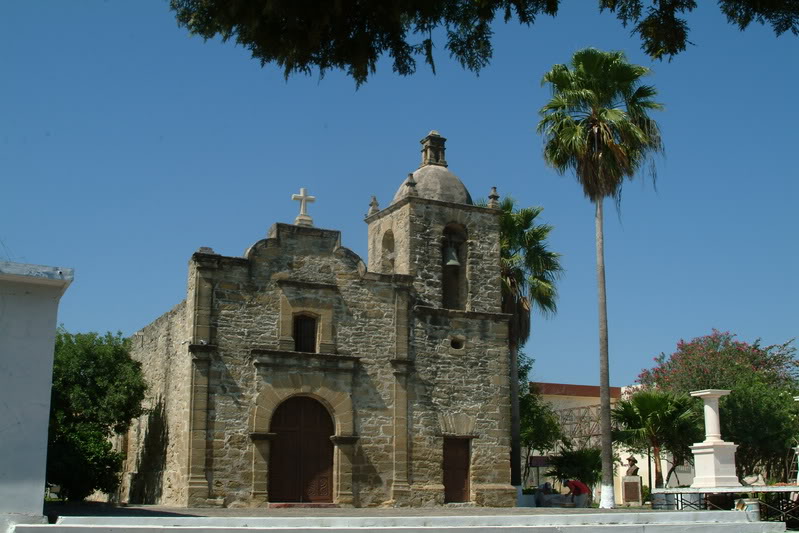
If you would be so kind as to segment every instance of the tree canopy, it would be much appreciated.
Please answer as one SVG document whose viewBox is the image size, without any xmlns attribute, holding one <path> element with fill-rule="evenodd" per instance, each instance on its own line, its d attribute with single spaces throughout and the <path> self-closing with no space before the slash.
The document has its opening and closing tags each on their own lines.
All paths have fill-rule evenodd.
<svg viewBox="0 0 799 533">
<path fill-rule="evenodd" d="M 530 26 L 539 15 L 557 16 L 561 0 L 388 0 L 377 2 L 358 0 L 338 0 L 334 2 L 283 0 L 171 0 L 170 4 L 179 25 L 207 39 L 219 36 L 224 40 L 232 39 L 250 51 L 262 64 L 275 63 L 282 68 L 286 77 L 296 73 L 309 73 L 316 67 L 322 75 L 330 69 L 344 70 L 360 86 L 375 72 L 378 59 L 386 54 L 393 59 L 393 71 L 403 76 L 415 73 L 419 57 L 435 71 L 433 55 L 434 34 L 444 33 L 448 53 L 465 68 L 478 73 L 492 58 L 493 22 L 500 17 L 506 22 L 515 21 Z M 625 27 L 629 26 L 642 39 L 642 48 L 654 59 L 670 58 L 685 50 L 688 43 L 689 27 L 687 17 L 697 6 L 696 0 L 599 0 L 599 9 L 614 14 Z M 777 35 L 789 32 L 799 36 L 799 3 L 791 0 L 718 0 L 719 7 L 729 22 L 744 30 L 753 22 L 770 25 Z"/>
<path fill-rule="evenodd" d="M 723 389 L 732 388 L 739 384 L 751 382 L 755 378 L 763 383 L 778 386 L 794 387 L 799 379 L 799 362 L 794 358 L 795 349 L 790 342 L 779 345 L 761 346 L 759 340 L 752 343 L 738 341 L 733 333 L 714 330 L 710 335 L 695 338 L 688 342 L 680 340 L 674 353 L 668 356 L 664 352 L 654 358 L 655 367 L 641 371 L 638 380 L 641 384 L 677 393 L 713 388 Z"/>
<path fill-rule="evenodd" d="M 544 315 L 553 314 L 557 311 L 557 281 L 563 273 L 559 254 L 550 250 L 548 246 L 548 239 L 553 227 L 548 224 L 539 224 L 537 219 L 544 209 L 539 206 L 523 208 L 517 208 L 514 199 L 507 195 L 500 203 L 502 214 L 500 221 L 500 273 L 502 285 L 501 298 L 502 311 L 511 315 L 509 327 L 510 345 L 517 347 L 523 346 L 529 338 L 532 308 L 538 308 Z M 519 378 L 526 380 L 526 375 Z"/>
<path fill-rule="evenodd" d="M 676 352 L 667 357 L 664 353 L 654 359 L 656 366 L 641 373 L 638 380 L 644 385 L 679 394 L 708 388 L 731 389 L 731 394 L 720 399 L 722 437 L 737 444 L 736 465 L 738 477 L 761 473 L 767 480 L 786 480 L 799 432 L 799 407 L 792 399 L 799 391 L 799 362 L 795 358 L 795 349 L 790 342 L 777 345 L 761 346 L 759 341 L 749 343 L 737 340 L 735 334 L 714 330 L 711 334 L 678 343 Z"/>
<path fill-rule="evenodd" d="M 119 334 L 101 336 L 96 333 L 71 334 L 59 327 L 56 338 L 47 461 L 47 482 L 61 486 L 61 495 L 71 500 L 81 500 L 96 490 L 109 493 L 117 488 L 123 455 L 114 451 L 108 437 L 126 430 L 131 420 L 143 413 L 141 406 L 146 387 L 141 371 L 141 364 L 128 357 L 129 341 Z"/>
</svg>

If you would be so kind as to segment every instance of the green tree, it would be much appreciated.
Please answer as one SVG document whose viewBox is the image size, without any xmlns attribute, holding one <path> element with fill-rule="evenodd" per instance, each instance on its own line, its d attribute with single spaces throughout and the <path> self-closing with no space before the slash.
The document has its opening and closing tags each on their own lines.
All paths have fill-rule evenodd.
<svg viewBox="0 0 799 533">
<path fill-rule="evenodd" d="M 550 404 L 545 402 L 538 391 L 530 386 L 529 392 L 520 396 L 520 440 L 525 452 L 524 469 L 522 475 L 522 479 L 525 483 L 529 476 L 529 460 L 534 450 L 544 453 L 555 448 L 557 444 L 565 439 L 559 420 Z M 521 352 L 519 360 L 523 359 Z"/>
<path fill-rule="evenodd" d="M 170 4 L 179 25 L 207 39 L 219 36 L 225 41 L 233 39 L 263 64 L 276 63 L 287 77 L 295 73 L 309 73 L 317 67 L 321 75 L 331 69 L 342 69 L 360 85 L 376 70 L 377 60 L 386 53 L 392 58 L 394 71 L 401 75 L 410 75 L 416 71 L 417 58 L 421 58 L 435 71 L 433 34 L 443 30 L 446 36 L 446 50 L 465 68 L 477 73 L 490 62 L 493 53 L 492 42 L 495 19 L 502 17 L 506 23 L 513 20 L 529 26 L 541 15 L 557 16 L 560 0 L 386 0 L 379 2 L 365 2 L 361 0 L 339 0 L 335 2 L 301 2 L 285 0 L 171 0 Z M 684 16 L 697 8 L 696 0 L 599 0 L 599 10 L 614 13 L 624 26 L 631 25 L 642 40 L 642 48 L 653 58 L 672 57 L 685 49 L 688 42 L 688 24 Z M 799 35 L 799 3 L 788 0 L 719 0 L 718 5 L 728 21 L 743 30 L 752 22 L 771 25 L 777 35 L 788 32 Z"/>
<path fill-rule="evenodd" d="M 738 382 L 730 395 L 721 399 L 721 428 L 726 440 L 730 440 L 738 445 L 736 452 L 736 472 L 741 481 L 747 475 L 762 474 L 768 482 L 780 481 L 784 482 L 797 480 L 787 478 L 791 463 L 795 458 L 794 448 L 799 434 L 799 409 L 793 399 L 799 390 L 796 386 L 792 387 L 775 387 L 756 378 L 743 382 Z"/>
<path fill-rule="evenodd" d="M 600 479 L 602 472 L 601 450 L 596 448 L 587 448 L 573 449 L 568 446 L 564 446 L 557 455 L 551 457 L 550 460 L 552 468 L 545 475 L 549 477 L 553 477 L 560 480 L 577 479 L 583 482 L 590 487 L 593 487 Z"/>
<path fill-rule="evenodd" d="M 143 411 L 141 406 L 146 387 L 141 371 L 141 365 L 129 357 L 129 341 L 119 334 L 101 336 L 95 333 L 71 334 L 59 327 L 56 338 L 47 461 L 47 482 L 61 486 L 61 495 L 71 500 L 81 500 L 96 490 L 111 493 L 118 485 L 123 456 L 112 449 L 109 437 L 127 429 L 132 419 L 141 415 Z"/>
<path fill-rule="evenodd" d="M 655 386 L 661 389 L 681 393 L 711 388 L 725 389 L 739 383 L 748 381 L 750 377 L 756 374 L 759 380 L 770 385 L 793 387 L 799 379 L 799 362 L 795 358 L 795 349 L 790 341 L 779 345 L 761 346 L 759 340 L 751 344 L 736 340 L 736 336 L 729 332 L 722 332 L 714 329 L 711 334 L 695 338 L 687 342 L 681 339 L 677 345 L 677 350 L 668 357 L 664 352 L 655 358 L 656 367 L 642 371 L 638 378 L 639 382 L 646 386 Z"/>
<path fill-rule="evenodd" d="M 614 440 L 638 452 L 651 448 L 654 460 L 655 480 L 655 487 L 663 487 L 663 477 L 661 469 L 661 453 L 665 451 L 671 452 L 676 461 L 690 454 L 690 445 L 701 440 L 701 420 L 692 398 L 684 395 L 679 396 L 655 389 L 643 389 L 637 391 L 628 398 L 619 400 L 611 412 L 612 420 L 615 424 Z"/>
<path fill-rule="evenodd" d="M 502 214 L 500 221 L 500 269 L 502 285 L 501 298 L 502 311 L 511 315 L 509 326 L 509 339 L 511 379 L 511 485 L 521 486 L 521 451 L 520 386 L 526 389 L 527 372 L 519 374 L 519 349 L 529 340 L 532 308 L 538 308 L 544 315 L 556 312 L 556 282 L 562 271 L 559 259 L 560 255 L 548 249 L 547 240 L 552 228 L 549 224 L 537 224 L 536 219 L 544 209 L 540 207 L 516 208 L 514 199 L 508 195 L 502 200 L 500 207 Z"/>
<path fill-rule="evenodd" d="M 606 197 L 613 197 L 619 206 L 624 179 L 633 179 L 653 155 L 663 150 L 657 125 L 647 112 L 663 108 L 652 99 L 657 93 L 654 87 L 641 84 L 641 79 L 650 73 L 648 68 L 628 63 L 623 52 L 606 52 L 588 48 L 575 52 L 570 65 L 558 64 L 543 76 L 542 84 L 551 85 L 552 99 L 539 111 L 542 117 L 537 130 L 545 136 L 544 158 L 546 162 L 562 174 L 569 170 L 573 171 L 585 194 L 595 207 L 596 247 L 599 315 L 600 377 L 600 418 L 603 470 L 601 507 L 612 508 L 614 504 L 608 357 L 608 335 L 604 256 L 603 202 Z"/>
<path fill-rule="evenodd" d="M 799 409 L 791 397 L 799 392 L 799 363 L 795 358 L 795 349 L 790 341 L 780 345 L 761 346 L 758 340 L 751 344 L 736 340 L 735 334 L 714 330 L 711 334 L 687 341 L 681 340 L 675 352 L 669 356 L 662 354 L 655 358 L 656 367 L 641 372 L 638 379 L 642 384 L 675 393 L 712 388 L 733 390 L 730 395 L 720 399 L 722 433 L 725 439 L 739 444 L 736 454 L 737 473 L 740 478 L 752 474 L 763 474 L 766 478 L 786 480 L 793 454 L 792 448 L 799 433 Z"/>
</svg>

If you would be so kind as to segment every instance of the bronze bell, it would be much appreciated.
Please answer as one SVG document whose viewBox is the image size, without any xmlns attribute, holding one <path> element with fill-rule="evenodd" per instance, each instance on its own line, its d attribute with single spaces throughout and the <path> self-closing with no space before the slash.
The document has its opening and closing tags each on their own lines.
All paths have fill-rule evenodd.
<svg viewBox="0 0 799 533">
<path fill-rule="evenodd" d="M 444 249 L 444 266 L 460 266 L 461 264 L 458 259 L 457 248 L 451 244 L 447 244 Z"/>
</svg>

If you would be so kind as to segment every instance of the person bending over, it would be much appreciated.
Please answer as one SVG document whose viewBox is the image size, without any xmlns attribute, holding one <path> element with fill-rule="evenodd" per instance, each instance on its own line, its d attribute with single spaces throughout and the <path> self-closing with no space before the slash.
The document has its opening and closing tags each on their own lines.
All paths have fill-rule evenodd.
<svg viewBox="0 0 799 533">
<path fill-rule="evenodd" d="M 576 507 L 587 507 L 588 503 L 588 497 L 591 492 L 588 486 L 579 480 L 567 480 L 564 484 L 565 487 L 569 488 L 569 492 L 566 496 L 570 496 Z"/>
</svg>

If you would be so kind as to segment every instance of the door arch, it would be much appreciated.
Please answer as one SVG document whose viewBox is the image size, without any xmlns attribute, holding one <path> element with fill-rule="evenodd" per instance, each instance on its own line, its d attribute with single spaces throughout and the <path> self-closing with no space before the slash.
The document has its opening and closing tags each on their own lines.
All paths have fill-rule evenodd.
<svg viewBox="0 0 799 533">
<path fill-rule="evenodd" d="M 269 500 L 273 502 L 332 502 L 333 468 L 333 444 L 330 439 L 334 432 L 333 420 L 325 407 L 315 399 L 305 396 L 293 396 L 279 405 L 272 416 L 270 432 L 275 434 L 271 444 L 269 467 Z"/>
</svg>

